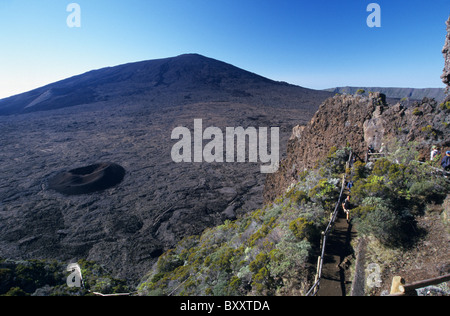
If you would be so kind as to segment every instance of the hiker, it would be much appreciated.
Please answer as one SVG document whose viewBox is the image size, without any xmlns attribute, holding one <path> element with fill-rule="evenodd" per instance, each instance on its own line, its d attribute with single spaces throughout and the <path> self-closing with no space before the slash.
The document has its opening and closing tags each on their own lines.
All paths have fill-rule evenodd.
<svg viewBox="0 0 450 316">
<path fill-rule="evenodd" d="M 375 153 L 375 150 L 373 146 L 374 145 L 370 145 L 367 150 L 366 158 L 366 162 L 365 160 L 366 164 L 369 160 L 371 154 Z"/>
<path fill-rule="evenodd" d="M 450 171 L 450 151 L 448 151 L 447 150 L 446 155 L 442 160 L 441 165 L 443 167 L 444 171 Z"/>
<path fill-rule="evenodd" d="M 433 161 L 440 153 L 440 152 L 437 147 L 438 146 L 433 146 L 432 149 L 430 156 L 430 160 Z"/>
<path fill-rule="evenodd" d="M 350 218 L 349 216 L 351 208 L 350 199 L 350 195 L 348 195 L 346 199 L 342 205 L 342 207 L 345 213 L 346 213 L 346 217 L 347 223 L 350 223 Z"/>
<path fill-rule="evenodd" d="M 349 181 L 347 184 L 346 188 L 347 188 L 349 193 L 350 193 L 352 188 L 354 184 L 353 181 Z"/>
</svg>

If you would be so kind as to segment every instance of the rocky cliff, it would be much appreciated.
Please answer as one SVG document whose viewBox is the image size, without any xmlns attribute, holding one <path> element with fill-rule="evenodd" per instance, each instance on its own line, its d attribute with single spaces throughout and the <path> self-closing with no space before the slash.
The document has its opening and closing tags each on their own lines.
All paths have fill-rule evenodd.
<svg viewBox="0 0 450 316">
<path fill-rule="evenodd" d="M 446 91 L 449 92 L 450 90 L 450 16 L 449 19 L 446 23 L 447 25 L 447 34 L 445 44 L 442 52 L 444 55 L 445 61 L 445 65 L 443 73 L 444 74 L 440 77 L 444 80 L 443 81 L 447 86 L 447 87 Z M 447 97 L 448 101 L 449 97 Z"/>
<path fill-rule="evenodd" d="M 403 143 L 414 142 L 421 155 L 421 160 L 426 160 L 433 145 L 437 145 L 444 153 L 450 146 L 449 114 L 450 110 L 450 93 L 441 104 L 432 98 L 426 98 L 409 106 L 400 102 L 394 105 L 386 103 L 386 95 L 379 92 L 372 92 L 369 96 L 357 95 L 337 95 L 325 101 L 308 124 L 295 127 L 288 144 L 287 157 L 281 162 L 278 172 L 267 176 L 264 191 L 264 203 L 269 203 L 282 194 L 293 183 L 298 182 L 299 175 L 303 170 L 313 167 L 317 162 L 325 157 L 333 146 L 339 147 L 348 146 L 359 156 L 361 160 L 365 159 L 368 147 L 372 146 L 379 152 L 388 141 L 395 139 Z M 447 86 L 447 93 L 450 89 L 450 17 L 447 23 L 447 34 L 443 50 L 445 65 L 444 71 L 441 77 Z"/>
<path fill-rule="evenodd" d="M 298 181 L 298 176 L 303 170 L 313 167 L 319 160 L 324 158 L 333 146 L 339 147 L 350 146 L 359 157 L 364 161 L 368 146 L 372 145 L 378 151 L 392 139 L 397 139 L 402 142 L 415 142 L 423 160 L 427 159 L 432 145 L 438 145 L 443 152 L 450 147 L 449 110 L 445 103 L 439 103 L 433 99 L 426 98 L 410 107 L 406 107 L 400 103 L 393 105 L 386 103 L 385 95 L 378 93 L 371 93 L 368 97 L 357 95 L 338 95 L 328 99 L 320 107 L 318 111 L 307 125 L 294 128 L 292 136 L 288 144 L 287 158 L 281 162 L 279 171 L 267 177 L 264 193 L 264 199 L 266 203 L 271 201 L 283 193 L 290 184 Z"/>
</svg>

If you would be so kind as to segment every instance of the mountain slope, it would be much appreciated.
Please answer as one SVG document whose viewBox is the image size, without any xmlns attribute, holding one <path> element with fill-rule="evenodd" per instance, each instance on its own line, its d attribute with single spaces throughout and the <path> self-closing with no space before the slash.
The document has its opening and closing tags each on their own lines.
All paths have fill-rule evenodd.
<svg viewBox="0 0 450 316">
<path fill-rule="evenodd" d="M 63 261 L 86 259 L 102 264 L 117 276 L 131 280 L 141 277 L 163 251 L 169 249 L 184 236 L 195 234 L 262 205 L 262 189 L 265 178 L 258 163 L 179 163 L 174 163 L 171 158 L 171 148 L 176 142 L 171 139 L 172 129 L 182 126 L 192 130 L 194 119 L 202 119 L 204 127 L 215 126 L 223 129 L 227 127 L 280 127 L 280 153 L 284 152 L 293 127 L 300 122 L 306 123 L 330 93 L 312 90 L 273 81 L 216 60 L 198 55 L 183 55 L 177 57 L 129 64 L 93 71 L 0 101 L 0 111 L 4 114 L 15 114 L 0 116 L 0 141 L 2 148 L 0 155 L 0 252 L 3 257 L 13 259 L 57 259 Z M 117 163 L 127 171 L 123 181 L 111 189 L 86 195 L 64 196 L 50 189 L 47 182 L 55 175 L 102 162 Z"/>
<path fill-rule="evenodd" d="M 273 93 L 272 98 L 279 97 L 289 89 L 288 95 L 294 90 L 310 100 L 317 95 L 324 96 L 328 93 L 314 91 L 273 81 L 230 65 L 220 61 L 194 54 L 188 54 L 176 57 L 132 63 L 93 71 L 61 81 L 15 96 L 0 101 L 0 115 L 17 114 L 62 108 L 85 104 L 91 104 L 107 101 L 139 98 L 139 102 L 148 102 L 156 98 L 164 102 L 164 106 L 172 105 L 187 101 L 204 101 L 221 98 L 227 101 L 231 98 L 247 98 L 251 97 L 269 101 L 271 96 L 265 88 L 270 88 Z M 275 104 L 271 106 L 284 106 L 284 104 Z M 171 104 L 167 104 L 167 99 L 172 100 Z M 284 102 L 282 97 L 279 102 Z M 294 103 L 294 98 L 289 101 Z"/>
</svg>

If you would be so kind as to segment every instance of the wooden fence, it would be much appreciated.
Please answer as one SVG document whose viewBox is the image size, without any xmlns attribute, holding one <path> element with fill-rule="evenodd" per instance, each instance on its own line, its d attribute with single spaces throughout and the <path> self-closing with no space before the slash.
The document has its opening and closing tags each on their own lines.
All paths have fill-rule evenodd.
<svg viewBox="0 0 450 316">
<path fill-rule="evenodd" d="M 315 280 L 315 282 L 308 292 L 307 292 L 306 296 L 315 296 L 319 290 L 321 278 L 322 278 L 322 271 L 325 254 L 327 239 L 334 225 L 341 206 L 342 198 L 344 193 L 345 187 L 346 174 L 344 174 L 342 178 L 342 182 L 340 194 L 334 210 L 332 214 L 331 213 L 331 218 L 324 232 L 322 232 L 321 249 L 321 254 L 318 258 L 317 266 L 317 270 Z M 353 155 L 351 151 L 349 157 L 347 164 L 346 169 L 347 170 Z"/>
<path fill-rule="evenodd" d="M 407 284 L 405 284 L 405 280 L 399 276 L 394 277 L 392 283 L 391 289 L 390 296 L 416 296 L 417 294 L 416 290 L 422 288 L 430 286 L 439 284 L 450 281 L 450 274 L 445 275 L 436 278 L 424 280 Z"/>
</svg>

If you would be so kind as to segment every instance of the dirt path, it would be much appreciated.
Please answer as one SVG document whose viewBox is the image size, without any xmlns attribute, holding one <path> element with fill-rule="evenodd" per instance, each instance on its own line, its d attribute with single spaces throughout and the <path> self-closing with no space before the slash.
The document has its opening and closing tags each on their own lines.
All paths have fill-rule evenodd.
<svg viewBox="0 0 450 316">
<path fill-rule="evenodd" d="M 317 296 L 344 296 L 348 293 L 351 286 L 349 266 L 348 257 L 353 255 L 353 249 L 350 243 L 352 238 L 356 237 L 356 232 L 352 225 L 347 224 L 346 220 L 341 213 L 339 214 L 333 230 L 330 234 L 327 243 L 325 251 L 325 255 L 322 273 L 322 278 Z"/>
</svg>

